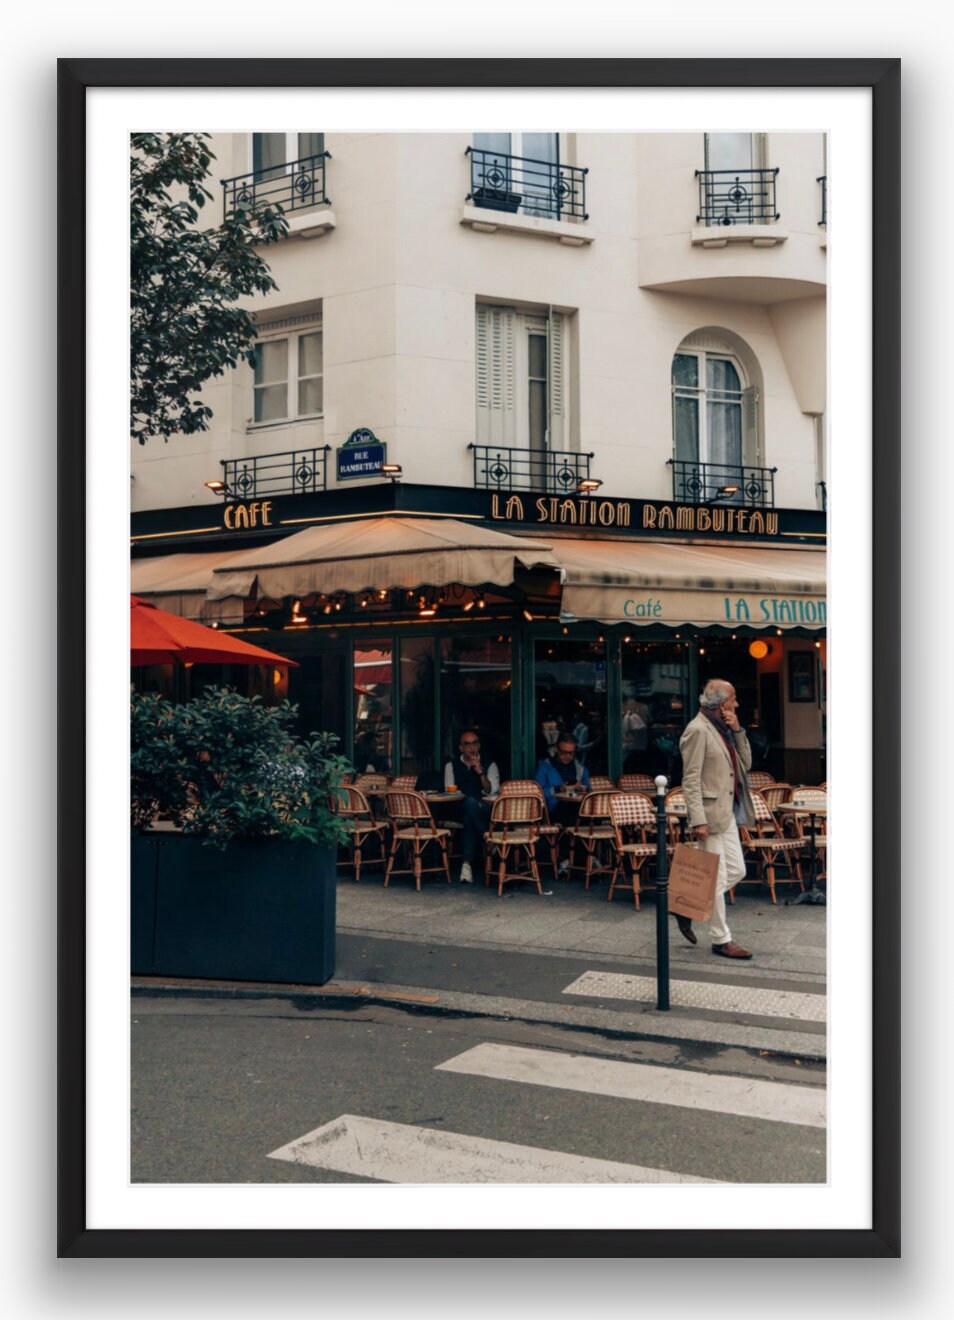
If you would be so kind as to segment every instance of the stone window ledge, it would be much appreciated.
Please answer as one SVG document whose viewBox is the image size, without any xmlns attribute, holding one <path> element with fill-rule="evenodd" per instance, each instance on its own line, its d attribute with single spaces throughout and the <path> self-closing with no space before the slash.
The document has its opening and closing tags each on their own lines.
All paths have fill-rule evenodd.
<svg viewBox="0 0 954 1320">
<path fill-rule="evenodd" d="M 299 214 L 291 214 L 288 218 L 289 222 L 287 238 L 309 239 L 322 237 L 336 228 L 336 218 L 334 212 L 329 208 L 323 208 Z"/>
<path fill-rule="evenodd" d="M 586 246 L 593 242 L 594 235 L 590 232 L 584 222 L 570 222 L 510 213 L 465 205 L 460 216 L 460 223 L 482 233 L 506 232 L 555 240 L 567 246 Z"/>
<path fill-rule="evenodd" d="M 746 244 L 758 248 L 776 246 L 787 241 L 789 234 L 770 225 L 752 225 L 711 226 L 693 228 L 691 232 L 691 242 L 693 246 L 708 248 L 724 248 L 731 244 Z"/>
</svg>

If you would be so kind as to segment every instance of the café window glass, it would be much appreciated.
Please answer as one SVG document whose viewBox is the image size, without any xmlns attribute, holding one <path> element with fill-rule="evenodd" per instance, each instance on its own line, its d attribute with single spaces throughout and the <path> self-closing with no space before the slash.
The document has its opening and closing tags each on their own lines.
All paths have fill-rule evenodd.
<svg viewBox="0 0 954 1320">
<path fill-rule="evenodd" d="M 605 643 L 600 641 L 540 640 L 535 642 L 535 756 L 538 761 L 553 753 L 557 737 L 564 733 L 571 733 L 577 740 L 579 758 L 591 773 L 607 774 L 607 656 Z"/>
<path fill-rule="evenodd" d="M 435 688 L 434 639 L 429 637 L 402 639 L 400 646 L 401 774 L 419 774 L 433 770 L 434 750 Z"/>
<path fill-rule="evenodd" d="M 485 765 L 496 762 L 502 779 L 510 776 L 512 660 L 512 644 L 509 637 L 443 638 L 440 643 L 440 758 L 442 766 L 459 754 L 460 732 L 466 728 L 476 729 L 481 741 L 481 756 Z"/>
<path fill-rule="evenodd" d="M 393 688 L 393 651 L 390 639 L 363 641 L 360 647 L 355 646 L 353 658 L 354 738 L 353 763 L 358 774 L 369 772 L 392 774 Z"/>
<path fill-rule="evenodd" d="M 663 773 L 672 783 L 680 781 L 679 741 L 685 727 L 698 708 L 690 699 L 689 682 L 689 649 L 685 643 L 664 641 L 656 642 L 633 639 L 622 643 L 621 666 L 621 726 L 622 774 L 644 773 L 654 777 Z"/>
</svg>

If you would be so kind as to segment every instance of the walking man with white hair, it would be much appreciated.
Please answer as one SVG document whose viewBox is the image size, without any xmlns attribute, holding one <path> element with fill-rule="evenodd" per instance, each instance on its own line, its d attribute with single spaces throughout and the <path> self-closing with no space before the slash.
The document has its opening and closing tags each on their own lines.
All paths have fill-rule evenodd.
<svg viewBox="0 0 954 1320">
<path fill-rule="evenodd" d="M 684 766 L 682 783 L 687 805 L 687 824 L 693 836 L 706 850 L 720 858 L 710 930 L 713 954 L 729 958 L 750 959 L 753 954 L 732 940 L 726 918 L 725 891 L 746 877 L 738 826 L 754 823 L 755 811 L 746 775 L 751 766 L 751 748 L 737 716 L 738 703 L 733 685 L 723 680 L 710 679 L 700 698 L 700 712 L 687 726 L 679 743 Z M 690 919 L 676 915 L 679 930 L 690 943 L 698 943 Z"/>
</svg>

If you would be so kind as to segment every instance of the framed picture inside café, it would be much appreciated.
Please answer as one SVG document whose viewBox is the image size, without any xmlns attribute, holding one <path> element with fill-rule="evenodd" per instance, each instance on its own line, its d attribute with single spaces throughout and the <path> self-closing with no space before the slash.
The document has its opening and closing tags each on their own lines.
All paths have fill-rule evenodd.
<svg viewBox="0 0 954 1320">
<path fill-rule="evenodd" d="M 899 1254 L 898 953 L 897 715 L 870 716 L 874 692 L 898 681 L 899 61 L 892 59 L 61 60 L 59 67 L 59 389 L 86 404 L 60 413 L 60 943 L 59 1248 L 61 1256 L 487 1257 L 893 1256 Z M 701 821 L 739 841 L 705 923 L 668 920 L 668 861 Z M 779 834 L 741 830 L 699 783 L 692 742 L 712 725 L 721 776 L 733 760 L 771 800 Z M 825 834 L 784 825 L 790 785 L 818 787 Z M 132 786 L 131 846 L 116 809 Z M 853 903 L 836 901 L 848 865 Z"/>
</svg>

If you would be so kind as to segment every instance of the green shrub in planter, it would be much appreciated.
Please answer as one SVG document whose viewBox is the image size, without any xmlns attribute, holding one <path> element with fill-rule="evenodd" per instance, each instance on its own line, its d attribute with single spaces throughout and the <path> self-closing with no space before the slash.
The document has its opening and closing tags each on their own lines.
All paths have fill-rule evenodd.
<svg viewBox="0 0 954 1320">
<path fill-rule="evenodd" d="M 132 698 L 132 861 L 131 940 L 132 972 L 144 974 L 323 984 L 334 974 L 336 849 L 344 831 L 329 805 L 329 796 L 350 766 L 334 752 L 334 735 L 318 734 L 302 740 L 292 730 L 296 709 L 287 703 L 274 708 L 221 687 L 179 706 L 151 694 Z M 163 816 L 182 833 L 150 829 L 157 816 Z"/>
<path fill-rule="evenodd" d="M 341 824 L 328 805 L 329 795 L 351 765 L 333 751 L 337 738 L 330 734 L 314 734 L 304 740 L 292 732 L 297 709 L 287 702 L 271 707 L 228 688 L 209 688 L 202 696 L 179 706 L 153 694 L 133 694 L 131 718 L 131 813 L 133 830 L 141 833 L 161 814 L 188 835 L 196 836 L 221 849 L 234 840 L 279 839 L 335 846 L 342 838 Z"/>
</svg>

